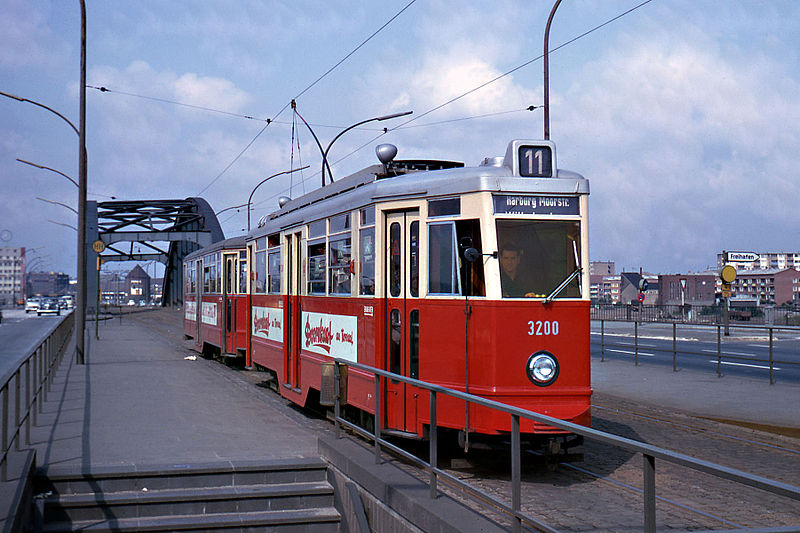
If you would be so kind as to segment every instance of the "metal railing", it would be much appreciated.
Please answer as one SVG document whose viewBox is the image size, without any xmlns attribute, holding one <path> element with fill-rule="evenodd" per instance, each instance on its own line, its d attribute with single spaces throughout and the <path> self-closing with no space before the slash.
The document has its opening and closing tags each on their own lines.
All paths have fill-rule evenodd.
<svg viewBox="0 0 800 533">
<path fill-rule="evenodd" d="M 682 327 L 691 328 L 696 331 L 700 328 L 716 328 L 716 369 L 717 377 L 722 377 L 722 366 L 724 362 L 746 361 L 750 363 L 763 363 L 768 366 L 770 386 L 775 384 L 774 376 L 776 365 L 793 366 L 800 366 L 800 362 L 787 360 L 775 360 L 774 355 L 774 347 L 775 333 L 783 331 L 796 335 L 800 332 L 797 328 L 776 326 L 742 325 L 730 325 L 729 329 L 764 331 L 768 336 L 768 348 L 767 357 L 763 359 L 723 352 L 723 326 L 718 324 L 708 326 L 696 325 L 682 325 Z M 660 348 L 651 346 L 647 348 L 648 352 L 663 352 L 672 354 L 672 361 L 673 371 L 678 372 L 678 353 L 693 356 L 709 357 L 709 352 L 701 352 L 684 349 L 678 349 L 678 324 L 674 322 L 671 324 L 672 330 L 672 345 L 671 349 Z M 605 352 L 607 348 L 631 348 L 630 344 L 615 344 L 606 342 L 605 319 L 600 319 L 600 342 L 591 341 L 593 345 L 600 344 L 601 362 L 605 360 Z M 639 366 L 639 326 L 641 321 L 633 320 L 634 354 L 634 365 Z M 619 322 L 614 319 L 610 322 Z"/>
<path fill-rule="evenodd" d="M 34 349 L 24 356 L 16 366 L 0 377 L 0 393 L 2 400 L 0 447 L 2 454 L 0 458 L 0 481 L 8 481 L 8 458 L 13 446 L 15 452 L 20 450 L 24 427 L 25 445 L 31 445 L 31 422 L 35 427 L 38 423 L 38 415 L 42 413 L 42 406 L 51 388 L 53 376 L 61 360 L 67 344 L 73 332 L 74 322 L 74 313 L 69 313 L 40 340 Z M 11 413 L 13 405 L 13 420 Z"/>
<path fill-rule="evenodd" d="M 709 306 L 688 304 L 682 305 L 609 304 L 602 303 L 591 305 L 591 318 L 597 320 L 633 321 L 646 322 L 674 322 L 696 324 L 723 324 L 722 307 L 716 305 Z M 785 326 L 800 326 L 800 311 L 783 307 L 755 307 L 751 308 L 730 308 L 729 313 L 729 322 Z"/>
<path fill-rule="evenodd" d="M 552 532 L 556 530 L 522 511 L 520 419 L 531 420 L 635 453 L 640 453 L 643 458 L 642 474 L 644 491 L 643 526 L 645 532 L 656 532 L 656 490 L 655 463 L 656 459 L 678 465 L 795 500 L 800 502 L 800 487 L 723 466 L 651 445 L 525 410 L 480 397 L 388 372 L 369 366 L 341 359 L 334 359 L 334 416 L 336 437 L 341 438 L 341 425 L 374 442 L 375 464 L 380 463 L 383 448 L 403 457 L 429 472 L 430 498 L 435 499 L 439 495 L 438 482 L 442 481 L 461 490 L 467 495 L 484 504 L 488 503 L 511 518 L 513 532 L 521 532 L 523 524 L 540 531 Z M 469 404 L 479 405 L 508 414 L 511 419 L 511 505 L 506 503 L 438 468 L 438 454 L 437 400 L 440 394 L 463 400 Z M 430 404 L 429 461 L 424 460 L 383 439 L 380 413 L 383 405 L 382 384 L 387 379 L 398 381 L 428 391 Z M 374 386 L 374 433 L 341 418 L 341 376 L 353 376 L 350 367 L 372 375 Z M 346 374 L 340 370 L 342 366 L 348 367 Z"/>
</svg>

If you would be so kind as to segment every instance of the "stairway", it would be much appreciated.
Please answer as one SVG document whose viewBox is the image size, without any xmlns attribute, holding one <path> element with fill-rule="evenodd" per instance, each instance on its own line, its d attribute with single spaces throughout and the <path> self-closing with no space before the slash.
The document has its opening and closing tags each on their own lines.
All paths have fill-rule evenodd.
<svg viewBox="0 0 800 533">
<path fill-rule="evenodd" d="M 45 472 L 38 473 L 35 482 L 35 493 L 39 494 L 38 515 L 44 532 L 85 531 L 93 532 L 243 530 L 338 532 L 340 528 L 340 515 L 334 507 L 333 487 L 327 482 L 327 463 L 317 458 L 287 460 L 189 465 L 177 465 L 148 469 L 133 467 L 106 468 L 85 472 L 69 469 L 52 468 Z"/>
</svg>

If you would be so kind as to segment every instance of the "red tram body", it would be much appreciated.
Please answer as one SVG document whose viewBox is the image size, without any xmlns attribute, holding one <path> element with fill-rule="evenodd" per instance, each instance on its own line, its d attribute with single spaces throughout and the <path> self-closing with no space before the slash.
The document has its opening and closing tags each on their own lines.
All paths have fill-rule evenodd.
<svg viewBox="0 0 800 533">
<path fill-rule="evenodd" d="M 274 372 L 281 395 L 301 405 L 317 399 L 322 387 L 322 366 L 334 356 L 584 425 L 590 425 L 589 286 L 588 265 L 588 180 L 577 174 L 556 169 L 555 147 L 552 142 L 513 140 L 502 158 L 487 158 L 481 166 L 468 168 L 459 163 L 436 161 L 396 161 L 372 166 L 282 205 L 242 241 L 234 238 L 196 252 L 186 259 L 186 333 L 200 349 L 207 342 L 230 354 L 243 349 L 248 363 Z M 430 417 L 428 392 L 398 381 L 384 380 L 382 426 L 389 433 L 423 436 Z M 440 396 L 437 419 L 439 426 L 486 435 L 501 435 L 510 431 L 510 417 L 484 408 Z M 371 414 L 375 407 L 373 375 L 349 369 L 346 404 Z M 562 434 L 554 428 L 522 420 L 521 430 L 530 436 Z M 209 325 L 214 304 L 225 309 L 217 326 Z M 232 292 L 231 270 L 248 273 Z M 249 324 L 244 336 L 224 320 Z M 199 299 L 204 309 L 190 303 Z"/>
<path fill-rule="evenodd" d="M 217 353 L 221 355 L 246 356 L 249 339 L 249 298 L 247 292 L 247 263 L 245 241 L 243 236 L 224 240 L 188 255 L 184 260 L 184 337 L 193 340 L 195 349 L 205 354 Z"/>
</svg>

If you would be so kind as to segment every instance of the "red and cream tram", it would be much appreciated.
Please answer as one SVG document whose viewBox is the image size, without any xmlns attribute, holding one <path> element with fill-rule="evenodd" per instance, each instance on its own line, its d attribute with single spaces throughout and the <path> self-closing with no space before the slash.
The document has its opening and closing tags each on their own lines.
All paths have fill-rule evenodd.
<svg viewBox="0 0 800 533">
<path fill-rule="evenodd" d="M 249 341 L 249 301 L 247 289 L 247 255 L 244 235 L 224 240 L 190 254 L 184 259 L 184 337 L 193 340 L 195 349 L 207 356 L 239 357 L 246 361 L 247 348 Z"/>
<path fill-rule="evenodd" d="M 262 218 L 258 228 L 246 237 L 247 253 L 229 252 L 249 264 L 250 332 L 249 360 L 275 374 L 282 395 L 301 405 L 317 398 L 321 387 L 321 366 L 335 356 L 585 425 L 590 425 L 589 289 L 588 262 L 588 180 L 577 174 L 558 170 L 553 142 L 516 140 L 509 143 L 505 157 L 487 158 L 481 166 L 468 168 L 459 163 L 434 161 L 384 161 L 303 196 L 283 202 L 280 209 Z M 385 381 L 382 427 L 399 434 L 424 435 L 429 415 L 428 394 L 400 381 Z M 484 434 L 497 435 L 510 431 L 510 417 L 472 406 L 468 414 L 463 402 L 439 397 L 438 424 L 455 430 Z M 348 375 L 346 404 L 370 414 L 374 408 L 374 384 L 371 376 L 352 368 Z M 523 420 L 522 430 L 530 436 L 560 433 L 553 428 Z M 202 296 L 204 306 L 214 303 L 214 296 Z M 225 249 L 213 253 L 225 264 Z M 197 270 L 203 251 L 195 253 Z M 197 308 L 195 321 L 206 314 Z"/>
</svg>

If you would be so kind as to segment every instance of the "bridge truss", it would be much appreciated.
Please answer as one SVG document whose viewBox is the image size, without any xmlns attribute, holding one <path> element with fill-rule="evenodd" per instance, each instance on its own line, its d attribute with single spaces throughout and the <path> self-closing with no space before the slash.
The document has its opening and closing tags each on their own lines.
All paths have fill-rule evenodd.
<svg viewBox="0 0 800 533">
<path fill-rule="evenodd" d="M 166 265 L 162 293 L 162 305 L 178 305 L 182 303 L 181 287 L 183 282 L 182 259 L 194 250 L 224 239 L 224 235 L 215 214 L 204 198 L 194 197 L 183 200 L 160 200 L 87 202 L 87 236 L 86 240 L 87 266 L 87 309 L 94 308 L 98 300 L 98 282 L 100 265 L 110 261 L 158 261 Z"/>
</svg>

